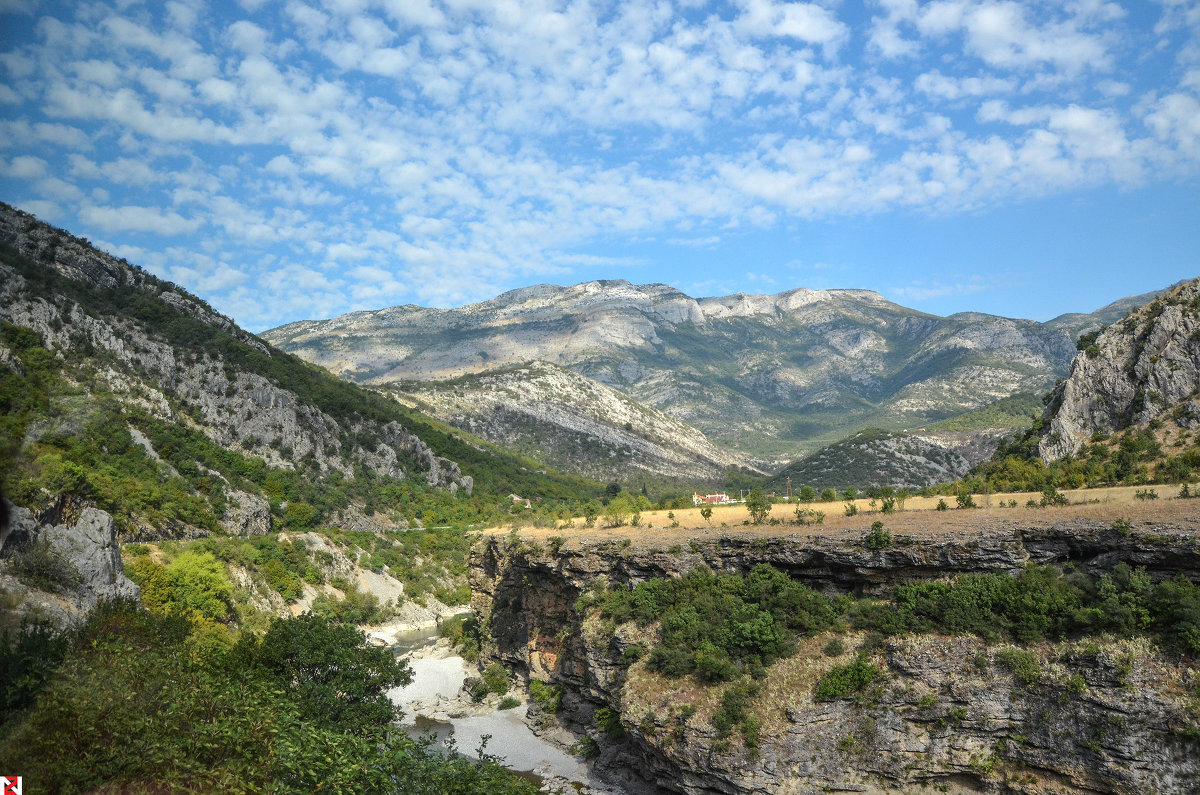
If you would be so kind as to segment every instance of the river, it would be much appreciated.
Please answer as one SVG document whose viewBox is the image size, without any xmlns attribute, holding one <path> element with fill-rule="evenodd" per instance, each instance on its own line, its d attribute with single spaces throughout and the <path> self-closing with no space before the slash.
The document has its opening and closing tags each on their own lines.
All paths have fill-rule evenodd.
<svg viewBox="0 0 1200 795">
<path fill-rule="evenodd" d="M 507 710 L 497 710 L 473 704 L 460 693 L 464 679 L 471 674 L 464 660 L 452 652 L 445 641 L 440 641 L 435 629 L 395 633 L 394 649 L 408 661 L 413 673 L 411 684 L 390 691 L 389 696 L 405 713 L 400 724 L 412 735 L 433 735 L 443 743 L 452 735 L 458 752 L 472 758 L 487 736 L 486 752 L 501 759 L 513 771 L 529 774 L 537 780 L 549 778 L 561 779 L 594 792 L 618 795 L 623 792 L 598 782 L 583 761 L 533 733 L 525 722 L 526 704 Z"/>
</svg>

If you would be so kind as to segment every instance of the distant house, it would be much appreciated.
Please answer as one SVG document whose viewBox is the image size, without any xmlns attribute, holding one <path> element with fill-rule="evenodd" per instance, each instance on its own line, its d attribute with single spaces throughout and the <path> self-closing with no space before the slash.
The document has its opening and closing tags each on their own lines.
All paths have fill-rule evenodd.
<svg viewBox="0 0 1200 795">
<path fill-rule="evenodd" d="M 727 494 L 721 493 L 701 495 L 697 493 L 693 493 L 693 502 L 695 506 L 708 505 L 713 505 L 728 504 L 733 502 Z"/>
</svg>

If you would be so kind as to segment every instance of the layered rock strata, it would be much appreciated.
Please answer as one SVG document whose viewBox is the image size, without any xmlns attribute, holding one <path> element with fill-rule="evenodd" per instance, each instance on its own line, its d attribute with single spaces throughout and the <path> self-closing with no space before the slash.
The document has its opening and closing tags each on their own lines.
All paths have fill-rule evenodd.
<svg viewBox="0 0 1200 795">
<path fill-rule="evenodd" d="M 1048 527 L 1006 527 L 957 539 L 914 540 L 906 546 L 872 551 L 858 539 L 728 536 L 657 550 L 614 542 L 569 542 L 555 549 L 515 538 L 487 537 L 476 546 L 472 560 L 473 607 L 487 633 L 483 662 L 499 661 L 519 675 L 563 687 L 559 721 L 601 748 L 597 765 L 637 770 L 661 790 L 693 795 L 843 791 L 889 793 L 931 791 L 1159 793 L 1195 793 L 1200 779 L 1200 676 L 1183 662 L 1160 652 L 1149 640 L 1090 639 L 1017 648 L 985 644 L 975 637 L 905 636 L 873 644 L 859 632 L 843 635 L 845 650 L 827 657 L 823 636 L 802 640 L 798 654 L 769 667 L 754 705 L 763 724 L 757 750 L 718 735 L 711 722 L 721 688 L 701 688 L 689 679 L 669 680 L 647 669 L 643 660 L 629 664 L 628 648 L 653 642 L 654 629 L 606 625 L 578 599 L 603 584 L 630 585 L 651 577 L 676 577 L 701 564 L 722 572 L 744 572 L 764 562 L 823 592 L 885 595 L 901 583 L 973 572 L 1018 572 L 1028 563 L 1067 565 L 1092 573 L 1106 572 L 1121 561 L 1144 568 L 1152 579 L 1200 575 L 1200 543 L 1193 528 L 1155 527 L 1130 533 L 1085 520 Z M 861 650 L 884 674 L 861 698 L 816 702 L 811 694 L 816 679 L 835 664 L 849 662 Z M 621 741 L 597 729 L 596 712 L 603 708 L 620 715 Z M 1011 673 L 1012 652 L 1027 654 L 1038 675 L 1028 682 Z"/>
</svg>

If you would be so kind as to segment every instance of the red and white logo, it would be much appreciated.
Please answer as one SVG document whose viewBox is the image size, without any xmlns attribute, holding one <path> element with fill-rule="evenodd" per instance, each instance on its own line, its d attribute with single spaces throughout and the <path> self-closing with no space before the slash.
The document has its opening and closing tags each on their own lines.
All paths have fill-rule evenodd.
<svg viewBox="0 0 1200 795">
<path fill-rule="evenodd" d="M 12 777 L 5 776 L 0 778 L 0 795 L 22 795 L 22 777 L 18 776 Z"/>
</svg>

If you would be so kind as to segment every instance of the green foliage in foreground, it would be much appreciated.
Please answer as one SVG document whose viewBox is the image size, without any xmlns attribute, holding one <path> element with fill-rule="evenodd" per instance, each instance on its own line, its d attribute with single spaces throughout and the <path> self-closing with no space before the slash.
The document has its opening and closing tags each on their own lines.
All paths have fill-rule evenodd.
<svg viewBox="0 0 1200 795">
<path fill-rule="evenodd" d="M 747 575 L 717 575 L 701 567 L 680 578 L 647 580 L 632 589 L 615 588 L 597 597 L 601 615 L 619 624 L 632 620 L 643 626 L 661 620 L 660 641 L 649 653 L 648 666 L 672 678 L 691 674 L 706 683 L 729 681 L 744 673 L 756 675 L 774 660 L 792 654 L 798 637 L 828 629 L 848 626 L 889 636 L 914 633 L 975 634 L 988 642 L 1013 641 L 1020 643 L 1107 633 L 1119 636 L 1150 635 L 1177 652 L 1200 656 L 1200 586 L 1181 577 L 1154 585 L 1146 574 L 1123 563 L 1100 577 L 1031 565 L 1016 577 L 1005 574 L 968 574 L 949 582 L 922 582 L 901 586 L 891 600 L 830 598 L 792 580 L 784 573 L 764 564 Z M 821 692 L 832 698 L 859 689 L 872 679 L 862 660 L 840 667 Z"/>
<path fill-rule="evenodd" d="M 129 791 L 361 793 L 534 793 L 537 789 L 487 758 L 473 761 L 434 751 L 391 728 L 393 709 L 386 697 L 387 688 L 408 680 L 409 672 L 386 650 L 368 648 L 360 631 L 311 616 L 274 622 L 263 637 L 243 636 L 236 644 L 207 642 L 185 619 L 142 611 L 129 604 L 101 605 L 71 640 L 72 649 L 27 710 L 13 703 L 0 718 L 6 741 L 0 751 L 0 767 L 21 771 L 31 792 Z"/>
</svg>

